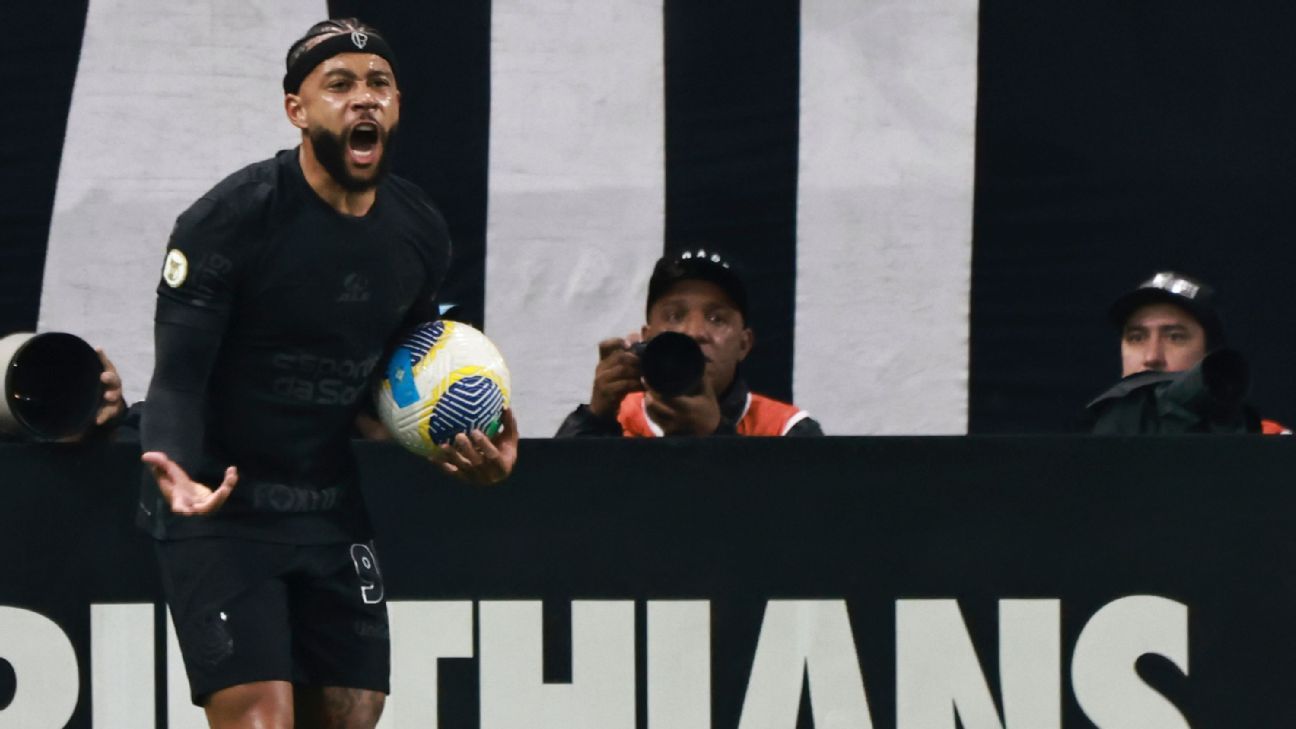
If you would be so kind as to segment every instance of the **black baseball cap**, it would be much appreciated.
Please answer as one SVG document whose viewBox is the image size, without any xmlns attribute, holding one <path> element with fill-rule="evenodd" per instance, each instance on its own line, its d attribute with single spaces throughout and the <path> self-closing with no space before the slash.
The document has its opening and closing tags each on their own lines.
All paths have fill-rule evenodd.
<svg viewBox="0 0 1296 729">
<path fill-rule="evenodd" d="M 1225 340 L 1222 319 L 1218 310 L 1215 289 L 1198 279 L 1175 271 L 1161 271 L 1118 298 L 1109 309 L 1109 319 L 1119 330 L 1124 327 L 1130 315 L 1139 307 L 1152 303 L 1169 303 L 1179 306 L 1191 314 L 1205 330 L 1209 348 L 1214 349 L 1224 346 Z"/>
<path fill-rule="evenodd" d="M 652 305 L 678 283 L 687 280 L 703 280 L 714 284 L 724 291 L 746 322 L 748 318 L 747 297 L 746 289 L 732 262 L 718 251 L 704 248 L 697 248 L 662 257 L 656 262 L 649 284 L 646 309 L 651 309 Z"/>
</svg>

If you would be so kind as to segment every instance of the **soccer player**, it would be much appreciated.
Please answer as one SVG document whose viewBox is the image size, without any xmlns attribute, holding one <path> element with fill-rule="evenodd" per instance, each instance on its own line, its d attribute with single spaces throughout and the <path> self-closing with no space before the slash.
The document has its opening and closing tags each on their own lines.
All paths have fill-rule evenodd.
<svg viewBox="0 0 1296 729">
<path fill-rule="evenodd" d="M 204 707 L 212 727 L 375 726 L 389 686 L 390 647 L 383 583 L 349 441 L 353 427 L 375 428 L 360 412 L 388 344 L 409 325 L 436 318 L 435 296 L 449 264 L 450 245 L 442 218 L 418 187 L 386 172 L 400 115 L 399 68 L 380 32 L 351 18 L 315 24 L 288 52 L 283 86 L 286 118 L 301 131 L 301 146 L 241 169 L 218 184 L 178 217 L 164 262 L 155 318 L 156 364 L 145 407 L 142 437 L 149 474 L 140 503 L 139 521 L 156 536 L 163 586 L 177 630 L 194 703 Z M 508 410 L 493 442 L 480 432 L 457 436 L 439 467 L 465 481 L 490 484 L 508 476 L 516 460 L 517 427 Z"/>
</svg>

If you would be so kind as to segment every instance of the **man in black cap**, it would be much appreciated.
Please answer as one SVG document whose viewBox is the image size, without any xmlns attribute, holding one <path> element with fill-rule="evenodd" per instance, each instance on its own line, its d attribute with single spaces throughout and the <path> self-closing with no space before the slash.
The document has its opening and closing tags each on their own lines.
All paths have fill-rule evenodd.
<svg viewBox="0 0 1296 729">
<path fill-rule="evenodd" d="M 1202 360 L 1208 352 L 1222 348 L 1225 344 L 1222 323 L 1214 304 L 1214 289 L 1199 281 L 1171 270 L 1156 274 L 1119 298 L 1110 309 L 1109 318 L 1121 335 L 1122 378 L 1144 371 L 1177 372 L 1185 371 Z"/>
<path fill-rule="evenodd" d="M 1095 418 L 1095 432 L 1123 433 L 1158 432 L 1262 432 L 1269 434 L 1289 434 L 1285 427 L 1273 421 L 1261 419 L 1243 403 L 1249 383 L 1246 363 L 1239 353 L 1226 349 L 1226 339 L 1213 288 L 1196 278 L 1173 271 L 1160 271 L 1117 299 L 1109 310 L 1109 319 L 1119 332 L 1123 380 L 1088 405 Z"/>
<path fill-rule="evenodd" d="M 195 704 L 203 706 L 212 727 L 374 727 L 389 687 L 390 641 L 382 575 L 349 442 L 385 353 L 400 332 L 437 316 L 436 296 L 451 259 L 445 222 L 424 193 L 408 181 L 385 173 L 401 110 L 395 55 L 376 29 L 350 18 L 317 23 L 289 49 L 283 82 L 285 116 L 300 132 L 301 145 L 233 173 L 181 214 L 172 233 L 157 290 L 154 372 L 144 412 L 142 439 L 150 478 L 141 492 L 138 521 L 156 538 L 162 578 Z M 517 458 L 517 428 L 507 410 L 502 432 L 491 440 L 479 431 L 455 436 L 439 466 L 449 474 L 479 484 L 505 479 Z"/>
<path fill-rule="evenodd" d="M 803 436 L 823 435 L 820 425 L 796 406 L 751 392 L 741 375 L 740 365 L 754 346 L 754 333 L 748 325 L 746 288 L 730 262 L 716 252 L 698 248 L 658 260 L 649 283 L 646 322 L 639 332 L 601 341 L 590 403 L 578 407 L 560 426 L 556 437 L 591 436 L 657 437 L 667 435 L 708 435 Z M 677 392 L 645 375 L 656 336 L 683 334 L 700 348 L 699 366 L 704 371 L 696 385 Z M 687 344 L 683 352 L 651 356 L 656 359 L 689 357 Z M 664 344 L 670 336 L 655 341 Z"/>
</svg>

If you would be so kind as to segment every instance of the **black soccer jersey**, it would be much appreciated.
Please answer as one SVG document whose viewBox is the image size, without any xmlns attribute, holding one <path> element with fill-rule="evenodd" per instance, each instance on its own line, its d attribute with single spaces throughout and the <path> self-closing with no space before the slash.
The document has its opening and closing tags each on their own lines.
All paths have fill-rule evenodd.
<svg viewBox="0 0 1296 729">
<path fill-rule="evenodd" d="M 241 477 L 228 502 L 211 516 L 179 517 L 170 514 L 150 476 L 145 478 L 140 517 L 156 536 L 170 538 L 217 534 L 296 543 L 316 543 L 367 536 L 368 525 L 357 488 L 357 470 L 349 444 L 352 423 L 383 363 L 384 350 L 405 327 L 435 317 L 435 295 L 449 264 L 450 246 L 443 219 L 417 186 L 390 175 L 382 181 L 369 214 L 357 218 L 339 214 L 312 191 L 302 174 L 296 150 L 287 150 L 227 177 L 180 216 L 173 231 L 158 290 L 156 368 L 145 407 L 143 437 L 144 449 L 164 451 L 195 479 L 216 488 L 227 465 L 237 465 Z"/>
</svg>

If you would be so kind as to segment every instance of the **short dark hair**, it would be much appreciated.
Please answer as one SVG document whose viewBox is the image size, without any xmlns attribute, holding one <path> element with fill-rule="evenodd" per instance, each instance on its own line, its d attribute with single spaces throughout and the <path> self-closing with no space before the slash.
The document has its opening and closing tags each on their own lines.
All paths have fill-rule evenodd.
<svg viewBox="0 0 1296 729">
<path fill-rule="evenodd" d="M 294 42 L 289 48 L 285 61 L 286 67 L 290 68 L 299 57 L 321 40 L 330 36 L 358 31 L 370 36 L 382 37 L 381 33 L 375 28 L 354 17 L 329 19 L 312 25 L 303 36 Z"/>
<path fill-rule="evenodd" d="M 354 18 L 342 18 L 323 21 L 312 26 L 303 37 L 297 40 L 290 48 L 285 60 L 286 69 L 283 81 L 284 94 L 298 93 L 305 78 L 324 61 L 336 54 L 361 51 L 379 56 L 389 63 L 393 76 L 397 75 L 397 64 L 394 52 L 378 30 Z"/>
</svg>

